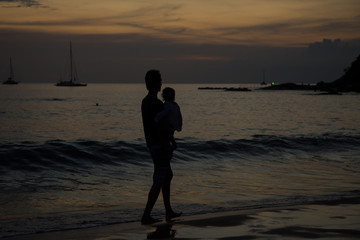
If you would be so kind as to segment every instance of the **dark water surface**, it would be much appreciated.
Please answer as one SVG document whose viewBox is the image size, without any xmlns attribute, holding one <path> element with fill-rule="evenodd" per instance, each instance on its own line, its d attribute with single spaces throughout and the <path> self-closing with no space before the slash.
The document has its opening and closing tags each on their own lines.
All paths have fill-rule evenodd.
<svg viewBox="0 0 360 240">
<path fill-rule="evenodd" d="M 174 177 L 172 192 L 174 208 L 182 211 L 187 215 L 202 213 L 274 206 L 288 206 L 305 203 L 338 201 L 360 197 L 360 128 L 358 123 L 360 118 L 360 94 L 346 94 L 339 96 L 319 96 L 312 92 L 280 91 L 225 92 L 197 90 L 198 85 L 169 85 L 177 90 L 177 101 L 181 108 L 184 120 L 183 132 L 176 133 L 179 149 L 174 153 L 173 164 Z M 140 103 L 146 92 L 143 85 L 129 84 L 92 84 L 84 88 L 65 88 L 55 87 L 50 84 L 21 84 L 17 86 L 0 86 L 0 224 L 0 237 L 35 232 L 87 227 L 122 222 L 137 221 L 142 213 L 151 181 L 152 163 L 144 142 L 141 122 Z M 164 215 L 161 198 L 155 207 L 154 215 L 160 217 Z"/>
</svg>

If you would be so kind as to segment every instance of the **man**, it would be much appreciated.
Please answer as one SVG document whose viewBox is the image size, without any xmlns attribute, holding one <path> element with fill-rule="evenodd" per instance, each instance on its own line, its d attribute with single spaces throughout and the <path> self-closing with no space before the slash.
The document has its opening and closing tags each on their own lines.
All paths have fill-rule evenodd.
<svg viewBox="0 0 360 240">
<path fill-rule="evenodd" d="M 154 165 L 153 183 L 148 195 L 148 200 L 141 221 L 142 224 L 151 224 L 159 221 L 151 217 L 151 212 L 161 191 L 162 191 L 166 214 L 166 221 L 170 221 L 172 218 L 179 217 L 182 213 L 177 213 L 172 210 L 170 203 L 170 186 L 173 175 L 170 164 L 173 152 L 170 140 L 166 135 L 163 130 L 166 126 L 167 122 L 161 121 L 159 123 L 155 123 L 155 117 L 159 112 L 163 110 L 163 103 L 157 97 L 158 92 L 161 90 L 162 82 L 161 76 L 159 70 L 149 70 L 146 74 L 145 78 L 146 86 L 148 92 L 147 96 L 143 99 L 141 107 L 144 131 L 147 147 L 149 148 Z"/>
</svg>

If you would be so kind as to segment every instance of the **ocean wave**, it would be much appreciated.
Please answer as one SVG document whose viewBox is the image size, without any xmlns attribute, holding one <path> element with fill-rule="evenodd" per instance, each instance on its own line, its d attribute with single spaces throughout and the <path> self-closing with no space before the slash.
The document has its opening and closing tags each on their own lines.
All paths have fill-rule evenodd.
<svg viewBox="0 0 360 240">
<path fill-rule="evenodd" d="M 66 99 L 60 98 L 43 98 L 39 100 L 43 101 L 66 101 Z"/>
<path fill-rule="evenodd" d="M 72 170 L 95 167 L 103 165 L 138 164 L 142 164 L 140 160 L 149 155 L 145 146 L 140 144 L 125 142 L 118 142 L 106 143 L 94 141 L 81 140 L 74 142 L 69 142 L 58 140 L 54 141 L 48 141 L 44 143 L 34 142 L 25 142 L 13 144 L 9 143 L 4 144 L 0 144 L 0 168 L 10 170 L 33 171 L 40 171 L 48 169 L 57 170 Z"/>
<path fill-rule="evenodd" d="M 152 163 L 145 159 L 150 159 L 149 153 L 143 140 L 139 140 L 131 142 L 120 141 L 114 142 L 104 142 L 85 140 L 81 140 L 70 142 L 58 140 L 42 142 L 0 143 L 0 169 L 4 170 L 39 171 L 50 169 L 57 170 L 70 170 L 75 171 L 79 169 L 97 167 L 104 165 L 120 165 L 125 164 L 146 165 Z M 225 139 L 215 140 L 202 140 L 194 138 L 184 139 L 178 139 L 179 150 L 174 155 L 174 161 L 194 161 L 201 159 L 244 158 L 256 156 L 261 157 L 286 154 L 297 154 L 302 152 L 321 153 L 330 152 L 334 151 L 338 152 L 350 150 L 357 150 L 360 143 L 360 136 L 348 136 L 327 134 L 320 136 L 293 136 L 256 135 L 251 139 L 245 139 L 229 140 Z"/>
<path fill-rule="evenodd" d="M 183 145 L 181 149 L 184 149 L 185 154 L 192 155 L 199 157 L 213 158 L 224 157 L 235 157 L 278 155 L 289 153 L 295 154 L 301 152 L 310 152 L 315 153 L 336 151 L 337 152 L 357 149 L 360 144 L 360 136 L 350 136 L 325 134 L 321 136 L 285 136 L 263 135 L 256 135 L 251 138 L 253 139 L 223 140 L 202 141 L 190 140 L 182 140 L 179 145 Z"/>
<path fill-rule="evenodd" d="M 179 148 L 174 155 L 174 201 L 176 209 L 180 209 L 185 213 L 197 214 L 271 207 L 293 206 L 307 204 L 329 204 L 358 203 L 360 194 L 358 176 L 359 172 L 360 136 L 328 134 L 319 136 L 289 136 L 257 135 L 247 139 L 230 139 L 207 140 L 192 138 L 178 139 Z M 116 141 L 104 142 L 89 140 L 68 141 L 58 140 L 40 142 L 0 143 L 0 182 L 2 186 L 0 202 L 4 207 L 4 214 L 0 230 L 0 237 L 43 232 L 91 227 L 117 223 L 138 221 L 143 211 L 142 207 L 150 185 L 152 166 L 150 155 L 143 139 L 132 141 Z M 155 209 L 153 213 L 156 218 L 164 217 L 161 209 Z"/>
</svg>

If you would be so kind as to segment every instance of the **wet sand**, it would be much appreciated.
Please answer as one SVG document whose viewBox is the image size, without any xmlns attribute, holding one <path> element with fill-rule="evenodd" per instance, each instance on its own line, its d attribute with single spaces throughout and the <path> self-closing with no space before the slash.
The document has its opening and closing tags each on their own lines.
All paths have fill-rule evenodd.
<svg viewBox="0 0 360 240">
<path fill-rule="evenodd" d="M 258 209 L 200 215 L 188 216 L 181 217 L 172 223 L 159 223 L 152 226 L 143 226 L 139 222 L 119 224 L 92 228 L 43 233 L 5 238 L 12 240 L 27 240 L 34 239 L 43 240 L 47 239 L 54 240 L 127 240 L 154 239 L 178 239 L 189 240 L 204 239 L 229 240 L 242 239 L 242 240 L 253 239 L 360 239 L 360 204 L 340 204 L 338 205 L 305 205 L 290 207 Z"/>
</svg>

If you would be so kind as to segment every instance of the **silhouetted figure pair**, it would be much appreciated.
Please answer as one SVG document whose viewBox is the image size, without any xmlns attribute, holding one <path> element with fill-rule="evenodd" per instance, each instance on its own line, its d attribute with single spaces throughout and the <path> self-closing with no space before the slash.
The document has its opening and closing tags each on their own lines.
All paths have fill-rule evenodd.
<svg viewBox="0 0 360 240">
<path fill-rule="evenodd" d="M 145 137 L 147 146 L 149 149 L 154 165 L 153 183 L 148 195 L 148 200 L 141 221 L 142 224 L 151 224 L 159 221 L 151 217 L 151 212 L 161 191 L 162 192 L 166 213 L 166 220 L 169 221 L 173 218 L 178 217 L 182 214 L 180 213 L 174 212 L 170 203 L 170 187 L 173 174 L 170 163 L 172 157 L 173 151 L 177 146 L 173 134 L 175 130 L 181 130 L 182 123 L 180 109 L 176 103 L 174 102 L 175 92 L 168 94 L 164 88 L 163 96 L 166 102 L 165 104 L 156 96 L 161 89 L 162 83 L 161 75 L 158 70 L 149 70 L 146 74 L 145 78 L 146 86 L 148 93 L 146 97 L 142 100 L 141 110 Z"/>
</svg>

